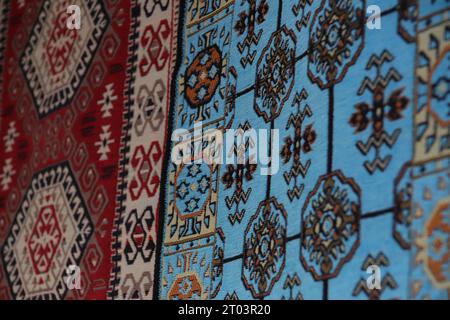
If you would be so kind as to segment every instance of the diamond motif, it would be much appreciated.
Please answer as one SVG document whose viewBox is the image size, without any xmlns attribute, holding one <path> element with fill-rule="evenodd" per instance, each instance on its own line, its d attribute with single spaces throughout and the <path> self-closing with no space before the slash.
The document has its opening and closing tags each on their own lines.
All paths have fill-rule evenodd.
<svg viewBox="0 0 450 320">
<path fill-rule="evenodd" d="M 45 169 L 35 175 L 25 195 L 3 249 L 4 266 L 8 271 L 9 282 L 15 299 L 63 299 L 67 291 L 65 280 L 67 266 L 72 265 L 78 266 L 88 241 L 93 232 L 93 225 L 72 172 L 68 163 L 64 163 Z"/>
<path fill-rule="evenodd" d="M 33 29 L 28 43 L 21 58 L 20 65 L 33 96 L 39 117 L 43 117 L 58 109 L 70 103 L 81 84 L 83 79 L 87 72 L 108 24 L 108 17 L 100 0 L 74 1 L 70 4 L 79 5 L 81 12 L 82 21 L 80 30 L 66 28 L 68 16 L 67 11 L 68 1 L 54 1 L 46 0 L 43 5 L 37 21 Z"/>
<path fill-rule="evenodd" d="M 55 254 L 58 248 L 62 238 L 62 234 L 55 212 L 55 206 L 52 204 L 47 206 L 42 207 L 38 216 L 36 223 L 33 228 L 31 236 L 27 242 L 27 246 L 30 253 L 34 269 L 36 274 L 44 273 L 48 272 Z M 54 198 L 50 196 L 47 198 Z M 44 199 L 48 201 L 51 199 Z"/>
</svg>

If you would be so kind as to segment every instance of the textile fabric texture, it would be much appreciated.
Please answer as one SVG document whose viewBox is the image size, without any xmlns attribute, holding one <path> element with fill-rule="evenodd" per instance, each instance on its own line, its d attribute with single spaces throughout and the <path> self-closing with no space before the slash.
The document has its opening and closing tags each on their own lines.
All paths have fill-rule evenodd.
<svg viewBox="0 0 450 320">
<path fill-rule="evenodd" d="M 450 0 L 119 0 L 0 0 L 0 299 L 450 299 Z M 369 277 L 378 275 L 379 286 L 373 287 Z M 206 161 L 205 155 L 228 161 Z"/>
</svg>

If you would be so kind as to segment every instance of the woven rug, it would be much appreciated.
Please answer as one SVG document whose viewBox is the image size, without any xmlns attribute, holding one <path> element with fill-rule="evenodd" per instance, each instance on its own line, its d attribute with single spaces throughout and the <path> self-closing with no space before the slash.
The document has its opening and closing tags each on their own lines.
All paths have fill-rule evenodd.
<svg viewBox="0 0 450 320">
<path fill-rule="evenodd" d="M 181 0 L 0 0 L 0 299 L 450 299 L 450 20 L 450 0 Z"/>
</svg>

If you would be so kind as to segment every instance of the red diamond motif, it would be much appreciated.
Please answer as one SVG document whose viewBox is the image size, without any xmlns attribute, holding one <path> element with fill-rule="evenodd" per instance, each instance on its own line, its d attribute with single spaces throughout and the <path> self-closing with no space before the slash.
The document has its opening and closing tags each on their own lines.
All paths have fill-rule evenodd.
<svg viewBox="0 0 450 320">
<path fill-rule="evenodd" d="M 27 243 L 29 252 L 32 260 L 34 270 L 36 274 L 47 273 L 52 263 L 53 258 L 58 248 L 62 238 L 62 233 L 58 221 L 54 205 L 49 205 L 41 208 L 35 225 L 33 228 L 32 233 Z"/>
</svg>

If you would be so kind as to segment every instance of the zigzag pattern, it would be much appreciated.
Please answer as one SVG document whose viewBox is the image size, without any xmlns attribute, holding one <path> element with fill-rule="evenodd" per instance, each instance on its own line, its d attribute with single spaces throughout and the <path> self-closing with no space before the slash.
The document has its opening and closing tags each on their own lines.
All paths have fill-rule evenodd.
<svg viewBox="0 0 450 320">
<path fill-rule="evenodd" d="M 390 68 L 384 77 L 380 74 L 381 68 L 384 63 L 393 61 L 394 58 L 390 52 L 385 50 L 379 55 L 371 55 L 368 62 L 366 66 L 366 70 L 369 70 L 374 67 L 377 71 L 377 75 L 373 81 L 369 77 L 365 77 L 358 91 L 358 95 L 361 95 L 367 90 L 374 92 L 376 87 L 379 86 L 385 89 L 391 81 L 399 81 L 403 78 L 395 68 Z"/>
<path fill-rule="evenodd" d="M 225 200 L 226 203 L 228 208 L 229 208 L 230 210 L 233 205 L 234 204 L 238 204 L 242 201 L 244 203 L 246 203 L 248 199 L 251 192 L 251 189 L 248 189 L 246 192 L 242 191 L 243 192 L 239 192 L 235 191 L 232 196 L 233 197 L 226 197 Z"/>
<path fill-rule="evenodd" d="M 374 92 L 377 86 L 379 86 L 383 88 L 386 88 L 391 81 L 395 81 L 397 82 L 399 81 L 403 78 L 395 68 L 390 68 L 386 75 L 387 76 L 379 76 L 373 81 L 367 77 L 365 77 L 363 81 L 361 86 L 358 91 L 358 95 L 361 95 L 367 90 Z"/>
<path fill-rule="evenodd" d="M 306 100 L 308 98 L 308 94 L 306 90 L 303 88 L 300 92 L 296 92 L 295 96 L 294 97 L 292 105 L 298 104 L 297 105 L 301 103 L 301 101 Z"/>
<path fill-rule="evenodd" d="M 363 155 L 367 155 L 373 146 L 376 150 L 376 155 L 373 161 L 365 161 L 364 166 L 369 173 L 372 174 L 378 169 L 381 171 L 385 170 L 389 164 L 393 156 L 389 155 L 383 158 L 379 156 L 379 149 L 384 145 L 391 149 L 396 142 L 401 132 L 401 129 L 396 129 L 390 136 L 384 129 L 380 136 L 379 134 L 378 136 L 371 135 L 367 142 L 358 141 L 356 145 L 357 147 Z"/>
<path fill-rule="evenodd" d="M 241 63 L 244 68 L 249 64 L 253 64 L 254 61 L 256 56 L 257 52 L 258 51 L 254 50 L 250 53 L 250 49 L 252 45 L 257 45 L 262 35 L 262 30 L 261 30 L 257 33 L 259 34 L 251 33 L 253 34 L 248 34 L 243 41 L 238 43 L 237 47 L 240 53 L 242 54 L 246 48 L 248 49 L 248 53 L 243 57 L 240 59 Z"/>
<path fill-rule="evenodd" d="M 239 298 L 236 292 L 237 291 L 233 291 L 233 293 L 227 293 L 224 298 L 224 300 L 239 300 Z"/>
<path fill-rule="evenodd" d="M 390 156 L 387 156 L 383 159 L 379 157 L 377 157 L 372 161 L 366 161 L 364 162 L 364 166 L 369 173 L 372 174 L 378 169 L 380 169 L 380 171 L 384 171 L 386 169 L 390 162 L 392 158 L 392 156 L 388 155 Z"/>
<path fill-rule="evenodd" d="M 240 61 L 243 67 L 245 68 L 247 65 L 248 64 L 253 64 L 254 61 L 256 56 L 256 51 L 255 49 L 251 55 L 250 53 L 240 59 Z"/>
<path fill-rule="evenodd" d="M 288 198 L 289 196 L 290 201 L 292 201 L 295 199 L 299 199 L 301 195 L 303 192 L 304 188 L 304 184 L 299 185 L 301 186 L 294 186 L 291 190 L 290 188 L 287 192 Z"/>
<path fill-rule="evenodd" d="M 301 162 L 295 164 L 290 170 L 285 172 L 283 175 L 288 185 L 293 177 L 297 177 L 299 174 L 303 177 L 305 177 L 308 171 L 311 164 L 311 162 L 309 159 L 304 166 Z"/>
<path fill-rule="evenodd" d="M 312 112 L 309 106 L 307 106 L 309 105 L 305 106 L 304 110 L 300 112 L 297 114 L 291 114 L 288 119 L 287 124 L 287 128 L 291 127 L 290 126 L 290 125 L 294 125 L 297 120 L 300 120 L 302 123 L 307 116 L 310 117 L 312 116 Z"/>
<path fill-rule="evenodd" d="M 296 17 L 298 17 L 301 11 L 302 13 L 300 19 L 296 21 L 295 25 L 299 32 L 300 31 L 305 27 L 305 29 L 308 25 L 311 16 L 311 12 L 309 12 L 305 14 L 305 11 L 306 5 L 310 5 L 312 4 L 312 0 L 299 0 L 298 3 L 293 5 L 292 7 L 292 11 Z"/>
<path fill-rule="evenodd" d="M 301 285 L 301 281 L 297 273 L 295 273 L 292 277 L 289 275 L 287 275 L 286 279 L 283 286 L 283 289 L 294 288 L 295 286 L 299 286 Z"/>
<path fill-rule="evenodd" d="M 244 53 L 243 52 L 246 48 L 250 48 L 253 44 L 256 45 L 258 44 L 262 34 L 262 30 L 261 30 L 257 33 L 259 34 L 251 33 L 253 34 L 248 34 L 243 41 L 237 44 L 237 46 L 239 50 L 240 53 Z"/>
<path fill-rule="evenodd" d="M 393 61 L 394 58 L 390 52 L 386 50 L 385 50 L 379 55 L 375 55 L 375 54 L 370 57 L 366 67 L 366 70 L 370 70 L 373 66 L 378 67 L 382 66 L 385 62 L 389 62 Z"/>
<path fill-rule="evenodd" d="M 297 106 L 298 112 L 295 114 L 290 114 L 286 125 L 286 129 L 288 129 L 292 126 L 297 129 L 296 127 L 299 123 L 302 124 L 306 117 L 311 117 L 313 114 L 311 109 L 308 104 L 305 105 L 302 111 L 300 111 L 302 101 L 308 99 L 308 94 L 304 87 L 301 91 L 296 93 L 293 100 L 292 105 Z M 311 161 L 307 160 L 306 164 L 304 164 L 299 160 L 294 162 L 291 168 L 283 173 L 283 177 L 288 185 L 290 184 L 292 179 L 297 177 L 300 175 L 305 178 L 309 169 L 311 165 Z M 296 181 L 293 188 L 287 190 L 287 194 L 290 200 L 299 199 L 304 189 L 304 184 L 298 185 Z"/>
<path fill-rule="evenodd" d="M 296 27 L 299 32 L 302 28 L 309 26 L 308 25 L 310 17 L 311 14 L 309 12 L 305 18 L 305 16 L 301 18 L 301 19 L 296 22 Z"/>
<path fill-rule="evenodd" d="M 367 287 L 367 279 L 361 278 L 357 283 L 353 291 L 353 296 L 358 296 L 363 291 L 367 297 L 372 298 L 377 298 L 388 288 L 394 289 L 398 287 L 397 283 L 391 274 L 387 273 L 382 279 L 380 283 L 381 289 L 379 290 L 372 290 Z M 387 267 L 390 265 L 389 259 L 382 253 L 384 252 L 379 252 L 375 258 L 370 253 L 366 258 L 361 266 L 361 270 L 365 271 L 372 265 Z"/>
<path fill-rule="evenodd" d="M 384 144 L 388 146 L 391 149 L 396 142 L 401 132 L 401 130 L 397 128 L 394 131 L 390 136 L 384 129 L 383 131 L 380 135 L 374 136 L 376 135 L 371 135 L 365 144 L 361 140 L 357 142 L 357 146 L 359 150 L 360 150 L 362 154 L 367 155 L 372 147 L 376 149 L 380 149 Z"/>
<path fill-rule="evenodd" d="M 230 220 L 231 225 L 235 225 L 236 222 L 241 223 L 242 220 L 245 214 L 245 210 L 241 210 L 240 212 L 236 212 L 233 214 L 229 214 L 228 216 L 229 222 Z"/>
<path fill-rule="evenodd" d="M 370 254 L 368 255 L 364 261 L 363 266 L 362 264 L 361 270 L 366 271 L 368 267 L 372 265 L 385 266 L 389 266 L 389 259 L 381 252 L 380 252 L 375 256 L 377 257 L 374 257 Z"/>
<path fill-rule="evenodd" d="M 366 280 L 361 278 L 355 287 L 352 294 L 354 296 L 358 296 L 362 291 L 367 297 L 371 297 L 374 295 L 374 291 L 378 291 L 380 293 L 376 293 L 379 295 L 383 292 L 388 288 L 394 289 L 398 286 L 395 280 L 392 276 L 391 274 L 388 274 L 382 279 L 380 284 L 381 288 L 380 290 L 372 290 L 367 287 L 367 285 Z"/>
</svg>

